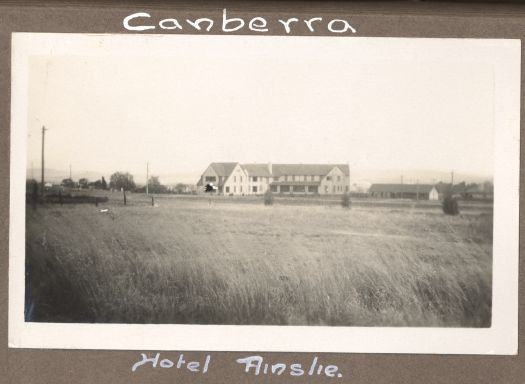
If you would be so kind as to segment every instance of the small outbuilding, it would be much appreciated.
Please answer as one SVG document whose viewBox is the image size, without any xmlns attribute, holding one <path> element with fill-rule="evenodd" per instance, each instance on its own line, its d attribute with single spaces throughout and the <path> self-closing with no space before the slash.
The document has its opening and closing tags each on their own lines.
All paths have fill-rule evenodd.
<svg viewBox="0 0 525 384">
<path fill-rule="evenodd" d="M 372 184 L 369 191 L 370 197 L 379 198 L 388 198 L 395 199 L 393 198 L 423 200 L 438 200 L 439 198 L 438 192 L 433 185 L 425 184 Z"/>
</svg>

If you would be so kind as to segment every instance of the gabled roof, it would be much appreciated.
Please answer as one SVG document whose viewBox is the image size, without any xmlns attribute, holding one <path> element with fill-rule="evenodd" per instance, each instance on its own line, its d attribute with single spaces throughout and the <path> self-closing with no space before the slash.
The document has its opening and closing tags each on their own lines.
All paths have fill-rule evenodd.
<svg viewBox="0 0 525 384">
<path fill-rule="evenodd" d="M 270 165 L 268 164 L 241 164 L 241 167 L 247 171 L 249 176 L 252 177 L 254 176 L 259 177 L 268 177 L 272 176 L 269 170 Z"/>
<path fill-rule="evenodd" d="M 384 192 L 397 193 L 429 193 L 434 187 L 433 185 L 425 184 L 372 184 L 369 191 L 371 193 L 380 193 Z"/>
<path fill-rule="evenodd" d="M 209 167 L 213 167 L 212 168 L 218 176 L 223 178 L 223 181 L 219 180 L 213 184 L 217 185 L 222 186 L 227 178 L 234 170 L 238 163 L 232 162 L 219 162 L 215 163 L 211 163 Z M 203 186 L 202 174 L 197 183 L 197 186 Z"/>
<path fill-rule="evenodd" d="M 211 163 L 210 165 L 216 173 L 219 176 L 228 177 L 233 171 L 235 167 L 238 163 L 234 162 L 220 162 L 216 163 Z"/>
<path fill-rule="evenodd" d="M 348 164 L 272 164 L 272 172 L 275 177 L 290 175 L 288 176 L 324 176 L 330 172 L 334 167 L 338 167 L 345 175 L 349 176 L 349 168 Z"/>
</svg>

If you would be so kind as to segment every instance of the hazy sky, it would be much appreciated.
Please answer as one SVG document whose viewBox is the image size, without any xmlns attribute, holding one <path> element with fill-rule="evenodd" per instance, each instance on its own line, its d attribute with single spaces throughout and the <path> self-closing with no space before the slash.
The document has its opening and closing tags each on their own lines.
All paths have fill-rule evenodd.
<svg viewBox="0 0 525 384">
<path fill-rule="evenodd" d="M 93 36 L 88 48 L 80 44 L 76 55 L 54 55 L 32 57 L 30 61 L 28 123 L 28 166 L 40 167 L 40 131 L 43 124 L 49 129 L 46 135 L 46 168 L 68 169 L 70 162 L 74 169 L 110 173 L 119 169 L 142 175 L 149 160 L 153 174 L 200 174 L 211 161 L 222 161 L 292 163 L 349 163 L 355 169 L 427 169 L 493 175 L 493 71 L 489 60 L 457 43 L 448 46 L 441 40 L 378 39 L 326 38 L 305 38 L 193 37 L 189 42 L 182 36 L 171 36 L 159 42 L 158 36 L 127 36 L 126 45 L 111 41 L 111 37 Z"/>
</svg>

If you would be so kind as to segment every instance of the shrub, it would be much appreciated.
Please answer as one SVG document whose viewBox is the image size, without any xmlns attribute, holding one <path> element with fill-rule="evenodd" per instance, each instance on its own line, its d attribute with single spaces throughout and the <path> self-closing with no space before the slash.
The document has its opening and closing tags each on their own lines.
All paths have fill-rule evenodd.
<svg viewBox="0 0 525 384">
<path fill-rule="evenodd" d="M 271 191 L 269 190 L 267 190 L 264 194 L 264 204 L 267 205 L 273 205 L 274 197 Z"/>
<path fill-rule="evenodd" d="M 346 208 L 350 208 L 351 206 L 351 204 L 350 193 L 344 193 L 342 196 L 342 198 L 341 203 L 342 207 Z"/>
<path fill-rule="evenodd" d="M 442 206 L 443 212 L 448 215 L 455 215 L 459 214 L 459 208 L 457 200 L 450 195 L 448 195 L 443 199 Z"/>
</svg>

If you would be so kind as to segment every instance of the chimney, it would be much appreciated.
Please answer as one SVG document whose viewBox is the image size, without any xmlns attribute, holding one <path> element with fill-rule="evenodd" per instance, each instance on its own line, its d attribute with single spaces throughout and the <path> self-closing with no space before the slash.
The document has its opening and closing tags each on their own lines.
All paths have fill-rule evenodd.
<svg viewBox="0 0 525 384">
<path fill-rule="evenodd" d="M 273 175 L 273 169 L 272 164 L 270 161 L 268 164 L 268 168 L 270 175 Z"/>
</svg>

